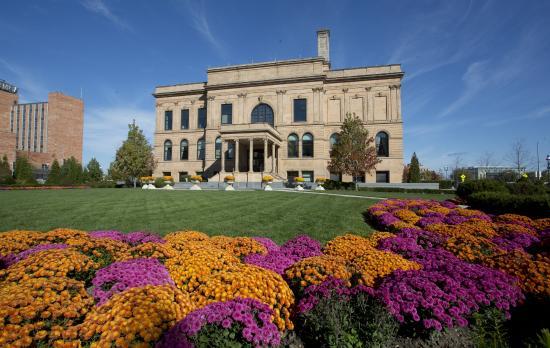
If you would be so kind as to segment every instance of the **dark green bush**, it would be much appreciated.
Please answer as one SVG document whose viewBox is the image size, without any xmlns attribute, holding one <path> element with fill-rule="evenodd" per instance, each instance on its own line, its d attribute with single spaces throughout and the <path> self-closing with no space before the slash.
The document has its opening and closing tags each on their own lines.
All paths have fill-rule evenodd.
<svg viewBox="0 0 550 348">
<path fill-rule="evenodd" d="M 453 187 L 453 181 L 451 180 L 440 180 L 439 183 L 439 188 L 442 189 L 452 189 Z"/>
<path fill-rule="evenodd" d="M 344 301 L 338 295 L 334 294 L 330 297 L 321 299 L 317 305 L 311 310 L 298 316 L 298 333 L 306 346 L 317 347 L 384 347 L 395 340 L 398 329 L 398 323 L 379 301 L 365 294 L 360 294 Z"/>
<path fill-rule="evenodd" d="M 460 183 L 455 193 L 462 199 L 466 199 L 472 194 L 482 192 L 508 192 L 506 188 L 505 184 L 499 181 L 488 179 L 483 179 L 481 180 L 477 180 L 467 181 L 463 183 Z"/>
<path fill-rule="evenodd" d="M 430 333 L 428 337 L 415 337 L 415 338 L 399 336 L 396 340 L 392 342 L 391 347 L 423 348 L 438 348 L 442 347 L 455 348 L 467 348 L 474 347 L 474 335 L 471 329 L 467 328 L 446 328 L 440 332 L 435 330 Z"/>
<path fill-rule="evenodd" d="M 550 211 L 550 201 L 549 196 L 545 194 L 541 195 L 513 195 L 507 192 L 478 192 L 470 195 L 467 199 L 467 204 L 476 209 L 489 213 L 497 214 L 512 213 L 524 215 L 532 217 L 547 217 Z"/>
<path fill-rule="evenodd" d="M 489 308 L 473 314 L 471 322 L 471 326 L 476 347 L 485 348 L 504 348 L 509 346 L 507 330 L 505 326 L 506 319 L 504 313 L 495 308 Z"/>
<path fill-rule="evenodd" d="M 323 186 L 325 189 L 330 190 L 351 190 L 355 189 L 355 184 L 352 182 L 344 182 L 332 180 L 327 180 Z"/>
<path fill-rule="evenodd" d="M 537 183 L 531 181 L 523 180 L 516 183 L 512 183 L 506 184 L 507 189 L 511 194 L 522 195 L 537 195 L 546 194 L 547 191 L 542 183 L 543 182 Z"/>
<path fill-rule="evenodd" d="M 359 188 L 360 191 L 383 192 L 389 192 L 412 193 L 416 193 L 433 194 L 444 193 L 448 195 L 449 191 L 438 189 L 413 189 L 394 187 L 362 187 L 364 188 Z"/>
<path fill-rule="evenodd" d="M 165 186 L 165 180 L 161 177 L 159 177 L 155 179 L 154 184 L 156 188 L 161 188 Z"/>
</svg>

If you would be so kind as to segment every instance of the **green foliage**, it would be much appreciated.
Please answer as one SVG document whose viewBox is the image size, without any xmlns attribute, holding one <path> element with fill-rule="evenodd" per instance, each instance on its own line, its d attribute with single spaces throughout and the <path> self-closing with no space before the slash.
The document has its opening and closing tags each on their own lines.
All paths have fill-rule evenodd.
<svg viewBox="0 0 550 348">
<path fill-rule="evenodd" d="M 60 185 L 61 183 L 61 168 L 57 159 L 54 159 L 49 172 L 48 177 L 46 181 L 46 184 L 53 185 Z"/>
<path fill-rule="evenodd" d="M 231 348 L 252 348 L 253 345 L 245 341 L 245 339 L 241 337 L 240 332 L 243 328 L 239 325 L 234 324 L 228 329 L 224 329 L 217 325 L 205 325 L 193 339 L 194 346 L 198 348 L 222 348 L 226 347 Z"/>
<path fill-rule="evenodd" d="M 61 168 L 61 174 L 60 183 L 67 186 L 71 185 L 75 185 L 82 184 L 84 180 L 83 172 L 81 164 L 75 158 L 71 156 L 69 159 L 65 159 Z"/>
<path fill-rule="evenodd" d="M 414 152 L 412 156 L 410 165 L 409 166 L 407 182 L 412 183 L 416 183 L 420 182 L 420 164 L 417 156 L 415 152 Z"/>
<path fill-rule="evenodd" d="M 25 184 L 30 184 L 37 183 L 33 176 L 33 169 L 30 163 L 26 157 L 21 156 L 16 159 L 15 170 L 15 178 L 18 183 Z"/>
<path fill-rule="evenodd" d="M 453 181 L 451 180 L 440 180 L 439 183 L 439 188 L 442 189 L 452 189 L 453 187 Z"/>
<path fill-rule="evenodd" d="M 103 172 L 100 165 L 98 161 L 93 157 L 89 162 L 86 167 L 86 169 L 88 173 L 88 177 L 89 181 L 94 182 L 98 182 L 102 180 L 103 180 Z"/>
<path fill-rule="evenodd" d="M 506 184 L 506 187 L 511 194 L 522 195 L 539 195 L 546 194 L 547 191 L 542 182 L 535 182 L 527 180 L 521 180 L 516 183 L 512 183 Z"/>
<path fill-rule="evenodd" d="M 343 190 L 354 189 L 355 185 L 351 182 L 345 182 L 330 180 L 326 180 L 323 186 L 326 190 Z"/>
<path fill-rule="evenodd" d="M 159 188 L 163 188 L 166 184 L 164 179 L 161 177 L 159 177 L 155 179 L 154 183 L 155 187 Z"/>
<path fill-rule="evenodd" d="M 0 162 L 0 184 L 11 184 L 15 183 L 15 180 L 13 179 L 13 175 L 6 155 L 5 154 Z"/>
<path fill-rule="evenodd" d="M 428 337 L 399 337 L 394 341 L 392 342 L 391 347 L 423 348 L 438 348 L 442 347 L 455 348 L 469 348 L 475 346 L 473 334 L 471 330 L 467 328 L 446 328 L 440 332 L 435 330 L 430 333 Z"/>
<path fill-rule="evenodd" d="M 495 308 L 490 308 L 473 314 L 471 325 L 475 342 L 475 346 L 479 348 L 501 348 L 508 347 L 509 345 L 507 337 L 507 331 L 505 327 L 506 318 L 502 312 Z"/>
<path fill-rule="evenodd" d="M 115 180 L 119 179 L 132 181 L 135 187 L 138 177 L 150 175 L 155 167 L 155 163 L 151 146 L 138 126 L 134 124 L 130 124 L 127 138 L 116 152 L 116 157 L 109 170 L 109 175 Z"/>
<path fill-rule="evenodd" d="M 381 162 L 377 157 L 373 138 L 369 136 L 368 130 L 364 126 L 361 120 L 354 114 L 347 114 L 340 131 L 337 143 L 333 145 L 332 149 L 330 153 L 331 159 L 328 165 L 329 171 L 351 175 L 356 177 L 374 170 L 377 164 Z"/>
<path fill-rule="evenodd" d="M 440 189 L 417 189 L 411 188 L 389 187 L 364 187 L 366 188 L 361 188 L 360 191 L 383 192 L 392 192 L 409 193 L 432 194 L 445 194 L 449 193 L 448 191 L 444 191 Z"/>
<path fill-rule="evenodd" d="M 473 207 L 473 208 L 483 210 L 484 212 L 496 214 L 512 213 L 524 215 L 532 217 L 546 217 L 550 209 L 550 200 L 548 195 L 513 195 L 507 192 L 478 192 L 470 195 L 467 200 L 467 203 Z"/>
<path fill-rule="evenodd" d="M 525 345 L 529 348 L 550 348 L 550 330 L 547 328 L 541 330 L 539 334 L 533 339 L 528 343 Z"/>
<path fill-rule="evenodd" d="M 459 197 L 463 199 L 467 199 L 471 194 L 481 192 L 501 192 L 505 193 L 508 192 L 504 183 L 494 180 L 486 179 L 481 180 L 477 180 L 467 181 L 458 185 L 456 192 Z"/>
<path fill-rule="evenodd" d="M 318 304 L 311 310 L 298 316 L 298 333 L 304 342 L 306 346 L 319 347 L 384 347 L 394 340 L 398 329 L 398 323 L 381 303 L 365 294 L 360 294 L 344 302 L 337 294 L 331 296 L 320 300 Z"/>
</svg>

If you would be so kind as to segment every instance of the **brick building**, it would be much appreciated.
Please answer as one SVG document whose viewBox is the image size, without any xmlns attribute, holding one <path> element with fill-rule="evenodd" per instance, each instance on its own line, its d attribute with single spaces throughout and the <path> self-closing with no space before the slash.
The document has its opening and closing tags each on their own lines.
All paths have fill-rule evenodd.
<svg viewBox="0 0 550 348">
<path fill-rule="evenodd" d="M 83 104 L 82 100 L 65 95 L 59 92 L 48 93 L 48 101 L 19 104 L 18 99 L 17 88 L 2 81 L 0 85 L 0 156 L 7 155 L 9 161 L 12 166 L 17 156 L 26 156 L 34 167 L 38 169 L 47 169 L 56 157 L 61 163 L 64 159 L 74 156 L 78 161 L 82 162 L 83 126 Z"/>
<path fill-rule="evenodd" d="M 335 141 L 346 114 L 353 113 L 360 118 L 376 141 L 377 152 L 381 162 L 373 173 L 360 177 L 359 181 L 400 183 L 402 179 L 403 163 L 403 125 L 401 111 L 401 81 L 404 75 L 400 65 L 376 66 L 331 70 L 329 52 L 329 30 L 319 30 L 317 34 L 317 57 L 212 68 L 207 70 L 207 81 L 156 87 L 154 94 L 156 101 L 156 130 L 154 138 L 154 153 L 158 164 L 154 175 L 172 175 L 176 181 L 186 175 L 201 174 L 215 181 L 222 181 L 227 172 L 234 174 L 238 182 L 259 182 L 264 174 L 271 174 L 279 181 L 299 176 L 311 181 L 320 176 L 335 179 L 342 177 L 337 173 L 329 173 L 327 166 L 330 159 L 330 148 Z M 352 181 L 349 177 L 343 176 L 344 181 Z"/>
</svg>

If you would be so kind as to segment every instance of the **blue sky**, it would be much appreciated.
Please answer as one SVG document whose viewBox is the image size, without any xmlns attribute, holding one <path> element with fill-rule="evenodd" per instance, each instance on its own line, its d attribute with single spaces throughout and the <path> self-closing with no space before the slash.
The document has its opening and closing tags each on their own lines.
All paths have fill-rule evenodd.
<svg viewBox="0 0 550 348">
<path fill-rule="evenodd" d="M 402 106 L 405 134 L 405 162 L 415 150 L 422 164 L 437 170 L 454 163 L 458 155 L 463 164 L 475 164 L 483 153 L 490 152 L 496 164 L 506 165 L 504 158 L 512 142 L 523 139 L 534 157 L 538 140 L 542 159 L 550 149 L 550 1 L 220 1 L 200 1 L 60 0 L 24 1 L 4 1 L 0 13 L 0 78 L 19 86 L 21 101 L 46 100 L 48 91 L 59 91 L 79 97 L 82 88 L 85 104 L 84 162 L 95 156 L 105 169 L 114 157 L 115 150 L 126 136 L 127 126 L 134 118 L 150 140 L 154 131 L 154 100 L 151 94 L 155 86 L 205 80 L 207 67 L 272 60 L 316 56 L 315 30 L 324 27 L 331 29 L 331 64 L 335 68 L 401 63 L 406 74 L 402 86 Z"/>
</svg>

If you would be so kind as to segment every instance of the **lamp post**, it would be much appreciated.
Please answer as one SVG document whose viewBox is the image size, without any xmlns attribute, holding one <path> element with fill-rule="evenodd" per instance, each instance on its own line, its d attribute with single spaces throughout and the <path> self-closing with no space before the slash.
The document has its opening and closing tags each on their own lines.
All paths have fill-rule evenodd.
<svg viewBox="0 0 550 348">
<path fill-rule="evenodd" d="M 449 167 L 448 166 L 444 166 L 444 168 L 446 179 L 448 179 L 448 177 L 447 173 L 449 169 Z"/>
<path fill-rule="evenodd" d="M 547 182 L 550 183 L 550 154 L 549 155 L 548 154 L 546 158 L 547 164 Z"/>
</svg>

